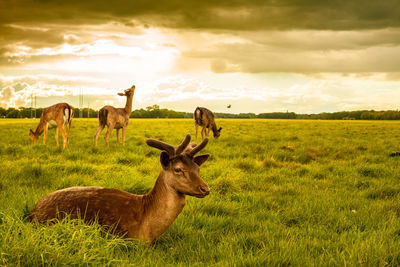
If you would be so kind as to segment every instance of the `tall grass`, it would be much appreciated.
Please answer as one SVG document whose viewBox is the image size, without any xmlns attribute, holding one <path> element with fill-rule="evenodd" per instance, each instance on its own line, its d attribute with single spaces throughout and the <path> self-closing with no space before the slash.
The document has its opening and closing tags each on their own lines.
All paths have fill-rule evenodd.
<svg viewBox="0 0 400 267">
<path fill-rule="evenodd" d="M 67 219 L 53 226 L 31 225 L 26 218 L 33 206 L 43 195 L 61 188 L 92 185 L 117 188 L 142 195 L 152 188 L 160 169 L 159 152 L 147 146 L 144 141 L 149 137 L 178 145 L 188 131 L 194 137 L 193 120 L 137 119 L 131 121 L 127 133 L 126 146 L 116 145 L 115 132 L 110 139 L 110 148 L 106 148 L 101 137 L 97 148 L 93 148 L 93 136 L 98 122 L 93 119 L 75 119 L 71 130 L 69 147 L 65 150 L 55 147 L 54 132 L 50 131 L 47 144 L 29 145 L 28 130 L 36 126 L 37 120 L 2 120 L 0 122 L 0 152 L 2 164 L 0 176 L 0 263 L 4 265 L 130 265 L 263 266 L 267 265 L 328 266 L 360 265 L 375 266 L 396 266 L 400 264 L 400 157 L 389 157 L 390 153 L 400 151 L 400 122 L 253 120 L 217 120 L 224 129 L 219 139 L 211 139 L 204 152 L 213 155 L 201 168 L 201 176 L 211 189 L 211 195 L 203 199 L 187 197 L 187 205 L 170 228 L 149 248 L 139 241 L 118 238 L 98 225 L 86 225 L 79 221 Z"/>
</svg>

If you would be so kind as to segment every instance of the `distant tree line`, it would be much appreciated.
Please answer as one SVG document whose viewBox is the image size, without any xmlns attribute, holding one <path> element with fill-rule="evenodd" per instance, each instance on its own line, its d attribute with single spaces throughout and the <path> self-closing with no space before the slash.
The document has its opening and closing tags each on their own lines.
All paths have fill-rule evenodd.
<svg viewBox="0 0 400 267">
<path fill-rule="evenodd" d="M 225 113 L 216 113 L 217 118 L 245 118 L 249 119 L 256 118 L 281 119 L 311 119 L 334 120 L 400 120 L 400 111 L 396 110 L 377 111 L 373 110 L 361 110 L 359 111 L 345 111 L 329 113 L 309 114 L 297 114 L 293 112 L 277 112 L 254 114 L 256 113 L 241 113 L 237 114 Z M 166 109 L 161 109 L 157 104 L 152 106 L 149 106 L 144 109 L 137 109 L 133 111 L 130 117 L 133 118 L 192 118 L 194 113 L 188 112 L 182 112 Z M 22 107 L 18 108 L 9 108 L 7 109 L 0 107 L 0 118 L 29 118 L 33 117 L 40 118 L 43 108 L 37 108 L 35 109 Z M 98 110 L 87 108 L 75 108 L 74 113 L 76 118 L 82 117 L 85 118 L 98 118 Z"/>
<path fill-rule="evenodd" d="M 12 107 L 7 109 L 0 107 L 0 118 L 40 118 L 44 108 L 27 108 L 23 107 L 17 108 L 18 109 Z M 78 108 L 74 108 L 74 113 L 75 117 L 92 118 L 94 118 L 98 117 L 98 111 L 96 110 L 85 108 L 80 109 Z"/>
<path fill-rule="evenodd" d="M 358 111 L 345 111 L 329 113 L 309 114 L 297 114 L 295 118 L 302 119 L 312 119 L 335 120 L 400 120 L 400 111 L 396 110 L 377 111 L 373 110 L 362 110 Z"/>
<path fill-rule="evenodd" d="M 193 117 L 193 113 L 183 112 L 179 112 L 172 110 L 166 109 L 162 109 L 157 105 L 152 105 L 154 106 L 149 106 L 144 109 L 137 109 L 133 111 L 130 117 L 133 118 L 191 118 Z"/>
</svg>

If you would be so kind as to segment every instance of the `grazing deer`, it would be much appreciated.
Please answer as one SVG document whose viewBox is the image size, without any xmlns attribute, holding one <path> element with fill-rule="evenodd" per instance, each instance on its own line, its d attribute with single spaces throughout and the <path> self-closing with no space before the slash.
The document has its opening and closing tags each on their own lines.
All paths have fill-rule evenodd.
<svg viewBox="0 0 400 267">
<path fill-rule="evenodd" d="M 32 222 L 46 222 L 53 219 L 62 219 L 68 214 L 72 219 L 81 218 L 86 222 L 90 223 L 97 220 L 99 224 L 113 227 L 116 233 L 129 238 L 135 238 L 145 241 L 149 245 L 165 231 L 173 222 L 182 210 L 185 204 L 187 195 L 203 198 L 209 194 L 210 189 L 199 176 L 199 167 L 209 158 L 209 154 L 193 157 L 206 146 L 208 139 L 204 139 L 198 146 L 190 143 L 190 135 L 188 134 L 182 143 L 177 148 L 157 140 L 147 139 L 147 145 L 162 150 L 160 157 L 162 168 L 153 189 L 145 195 L 135 195 L 118 189 L 97 187 L 72 187 L 56 191 L 45 196 L 37 202 L 31 213 L 30 218 Z"/>
<path fill-rule="evenodd" d="M 46 108 L 45 108 L 41 114 L 40 121 L 35 131 L 34 132 L 31 128 L 29 134 L 31 144 L 37 141 L 41 134 L 43 133 L 43 144 L 47 143 L 46 142 L 47 134 L 48 129 L 56 127 L 55 133 L 55 137 L 57 145 L 59 145 L 58 136 L 58 131 L 60 131 L 63 137 L 63 148 L 66 147 L 69 141 L 69 134 L 74 113 L 73 108 L 69 104 L 65 103 L 59 103 Z M 64 130 L 64 125 L 66 126 L 67 130 Z"/>
<path fill-rule="evenodd" d="M 197 138 L 198 126 L 202 126 L 203 127 L 201 132 L 202 138 L 203 140 L 204 138 L 204 133 L 208 138 L 210 130 L 212 130 L 215 138 L 218 138 L 222 129 L 221 126 L 218 130 L 215 121 L 214 114 L 209 109 L 202 107 L 197 107 L 195 110 L 194 114 L 194 118 L 196 131 L 196 140 Z"/>
<path fill-rule="evenodd" d="M 127 98 L 125 108 L 116 108 L 112 106 L 105 106 L 99 110 L 99 125 L 94 137 L 94 145 L 97 146 L 97 141 L 99 135 L 106 125 L 108 128 L 104 138 L 106 143 L 107 147 L 109 146 L 109 136 L 114 128 L 116 129 L 117 139 L 117 143 L 119 143 L 119 129 L 123 128 L 122 129 L 122 140 L 123 146 L 125 143 L 125 138 L 126 128 L 129 122 L 129 117 L 132 111 L 132 104 L 135 88 L 135 84 L 130 88 L 125 90 L 124 93 L 118 93 L 119 96 L 126 96 Z"/>
</svg>

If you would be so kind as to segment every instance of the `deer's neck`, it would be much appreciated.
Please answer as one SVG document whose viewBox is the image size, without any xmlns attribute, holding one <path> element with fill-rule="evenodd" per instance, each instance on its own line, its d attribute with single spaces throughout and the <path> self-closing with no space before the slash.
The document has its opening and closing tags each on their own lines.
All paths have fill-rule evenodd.
<svg viewBox="0 0 400 267">
<path fill-rule="evenodd" d="M 185 204 L 185 195 L 178 192 L 166 184 L 163 173 L 161 172 L 152 191 L 143 197 L 144 210 L 144 214 L 141 231 L 144 239 L 150 243 L 162 234 L 173 222 L 182 210 Z"/>
<path fill-rule="evenodd" d="M 127 98 L 126 104 L 124 109 L 127 115 L 129 116 L 131 114 L 132 110 L 133 94 L 128 97 Z"/>
<path fill-rule="evenodd" d="M 44 129 L 45 125 L 44 120 L 43 122 L 41 118 L 40 121 L 34 133 L 36 137 L 37 136 L 40 136 L 42 133 Z"/>
<path fill-rule="evenodd" d="M 212 124 L 212 130 L 215 135 L 217 132 L 217 127 L 215 121 L 213 121 Z"/>
</svg>

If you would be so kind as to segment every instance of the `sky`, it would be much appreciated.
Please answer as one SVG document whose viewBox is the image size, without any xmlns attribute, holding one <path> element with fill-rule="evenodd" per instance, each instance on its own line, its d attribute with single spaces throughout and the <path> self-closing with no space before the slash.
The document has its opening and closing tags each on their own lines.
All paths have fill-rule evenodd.
<svg viewBox="0 0 400 267">
<path fill-rule="evenodd" d="M 31 95 L 36 95 L 37 107 L 45 107 L 60 102 L 66 102 L 79 108 L 79 93 L 84 95 L 83 106 L 98 109 L 105 105 L 124 106 L 126 99 L 116 94 L 136 85 L 133 109 L 143 108 L 156 104 L 163 108 L 191 112 L 198 106 L 204 106 L 216 112 L 243 113 L 281 112 L 312 113 L 373 109 L 377 110 L 400 109 L 400 0 L 333 0 L 329 1 L 311 0 L 242 0 L 196 1 L 160 0 L 156 1 L 138 0 L 0 0 L 0 107 L 31 107 Z"/>
</svg>

